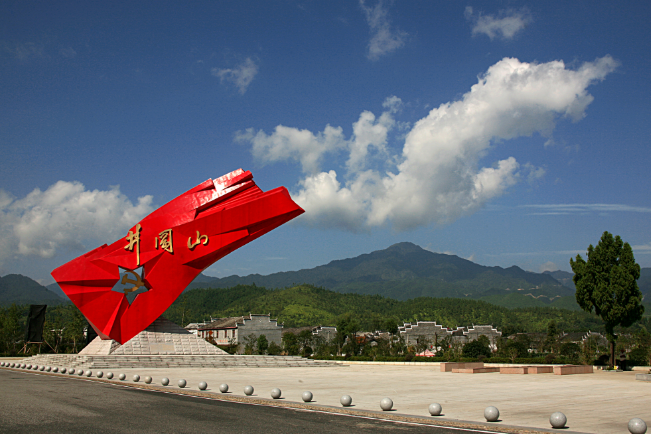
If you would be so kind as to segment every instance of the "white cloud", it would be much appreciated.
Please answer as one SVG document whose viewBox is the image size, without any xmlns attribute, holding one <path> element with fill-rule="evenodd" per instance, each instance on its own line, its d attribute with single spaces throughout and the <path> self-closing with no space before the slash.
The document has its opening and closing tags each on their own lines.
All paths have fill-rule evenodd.
<svg viewBox="0 0 651 434">
<path fill-rule="evenodd" d="M 364 12 L 368 24 L 371 32 L 371 38 L 369 42 L 367 57 L 371 60 L 377 60 L 384 55 L 391 53 L 404 45 L 406 38 L 408 34 L 397 29 L 392 31 L 388 14 L 388 10 L 385 6 L 384 0 L 378 0 L 377 4 L 373 7 L 366 6 L 365 0 L 359 0 L 360 6 Z"/>
<path fill-rule="evenodd" d="M 258 66 L 251 58 L 247 58 L 246 60 L 234 69 L 226 69 L 212 68 L 211 73 L 212 75 L 220 78 L 220 83 L 229 82 L 233 83 L 239 90 L 240 94 L 244 94 L 246 91 L 249 85 L 258 73 Z"/>
<path fill-rule="evenodd" d="M 541 204 L 523 205 L 520 207 L 535 210 L 531 215 L 558 215 L 581 214 L 597 213 L 622 212 L 651 213 L 651 208 L 645 207 L 639 207 L 621 204 L 586 204 L 577 203 L 573 204 Z"/>
<path fill-rule="evenodd" d="M 539 269 L 539 273 L 542 273 L 546 271 L 550 271 L 551 272 L 556 271 L 560 269 L 555 263 L 551 261 L 548 261 L 543 264 L 540 265 Z"/>
<path fill-rule="evenodd" d="M 483 34 L 487 35 L 492 41 L 494 38 L 511 39 L 528 24 L 532 21 L 531 16 L 527 9 L 515 10 L 510 9 L 500 11 L 497 17 L 493 15 L 484 15 L 480 12 L 475 14 L 472 7 L 467 6 L 465 10 L 465 18 L 472 23 L 472 35 Z"/>
<path fill-rule="evenodd" d="M 253 145 L 252 152 L 257 161 L 261 163 L 292 159 L 301 163 L 302 168 L 305 173 L 314 173 L 318 172 L 321 159 L 324 154 L 335 150 L 344 146 L 345 142 L 341 128 L 334 128 L 327 124 L 323 132 L 315 135 L 307 130 L 300 130 L 279 125 L 272 134 L 268 135 L 261 130 L 257 132 L 251 128 L 243 132 L 236 132 L 235 140 L 241 142 L 249 142 Z"/>
<path fill-rule="evenodd" d="M 118 186 L 106 191 L 95 190 L 89 191 L 79 182 L 59 181 L 44 191 L 36 189 L 21 199 L 17 199 L 0 189 L 0 265 L 9 258 L 19 256 L 34 256 L 44 258 L 52 258 L 61 250 L 71 249 L 81 251 L 85 249 L 84 242 L 103 243 L 110 243 L 123 236 L 128 229 L 153 210 L 151 204 L 152 196 L 139 197 L 137 204 L 133 204 L 120 191 Z"/>
<path fill-rule="evenodd" d="M 578 70 L 567 69 L 561 60 L 541 64 L 521 62 L 517 59 L 505 58 L 489 68 L 460 100 L 442 104 L 416 123 L 407 135 L 400 155 L 386 156 L 382 168 L 391 167 L 390 171 L 366 168 L 370 160 L 368 149 L 378 149 L 377 155 L 387 154 L 387 135 L 395 124 L 393 116 L 399 105 L 397 99 L 390 98 L 385 105 L 386 110 L 378 120 L 366 110 L 354 124 L 352 139 L 344 142 L 341 128 L 327 127 L 323 133 L 314 134 L 309 131 L 280 126 L 270 135 L 250 130 L 237 138 L 252 143 L 254 157 L 268 161 L 291 159 L 300 161 L 307 175 L 300 183 L 295 199 L 307 212 L 299 221 L 311 226 L 344 228 L 355 232 L 390 223 L 398 231 L 431 224 L 445 224 L 472 213 L 522 179 L 534 180 L 544 174 L 544 170 L 527 163 L 522 167 L 512 156 L 481 168 L 479 162 L 487 156 L 492 141 L 511 139 L 536 133 L 547 135 L 552 132 L 557 118 L 568 117 L 575 121 L 581 119 L 593 98 L 587 91 L 587 87 L 605 78 L 618 65 L 609 55 L 591 62 L 584 63 Z M 346 173 L 345 181 L 340 181 L 336 170 L 332 169 L 319 173 L 315 170 L 325 153 L 345 148 L 349 151 L 349 159 L 340 172 Z"/>
</svg>

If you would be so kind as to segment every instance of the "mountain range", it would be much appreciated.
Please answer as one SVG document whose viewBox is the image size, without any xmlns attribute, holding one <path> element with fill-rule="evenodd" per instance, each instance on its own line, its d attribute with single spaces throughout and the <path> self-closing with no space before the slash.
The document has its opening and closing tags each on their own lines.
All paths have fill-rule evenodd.
<svg viewBox="0 0 651 434">
<path fill-rule="evenodd" d="M 276 273 L 268 275 L 253 274 L 246 276 L 211 277 L 201 274 L 189 285 L 186 291 L 198 288 L 227 288 L 239 285 L 255 285 L 270 288 L 286 288 L 305 283 L 342 293 L 377 295 L 399 300 L 406 300 L 421 297 L 444 297 L 477 299 L 509 308 L 522 307 L 550 306 L 575 310 L 579 309 L 574 298 L 573 273 L 561 271 L 538 273 L 526 271 L 516 266 L 506 268 L 483 266 L 457 256 L 431 252 L 412 243 L 402 242 L 387 248 L 352 258 L 338 260 L 310 269 Z M 52 300 L 52 305 L 68 299 L 56 283 L 43 287 L 27 277 L 17 275 L 9 275 L 0 279 L 0 304 L 6 304 L 20 300 L 30 304 L 34 300 Z M 651 268 L 643 268 L 638 284 L 645 296 L 651 293 Z M 4 281 L 18 283 L 17 276 L 32 282 L 19 292 L 14 289 L 10 291 L 2 289 L 9 286 Z"/>
<path fill-rule="evenodd" d="M 574 287 L 563 285 L 554 275 L 570 283 L 572 274 L 560 271 L 552 273 L 532 273 L 515 266 L 507 268 L 483 266 L 457 256 L 431 252 L 412 243 L 404 242 L 392 245 L 388 248 L 351 258 L 333 261 L 327 264 L 310 269 L 276 273 L 264 276 L 257 274 L 219 278 L 202 275 L 189 285 L 187 289 L 200 288 L 224 288 L 239 285 L 256 285 L 268 288 L 283 288 L 305 283 L 343 293 L 353 293 L 371 295 L 375 294 L 399 300 L 405 300 L 420 297 L 444 297 L 482 299 L 498 304 L 505 298 L 509 307 L 543 306 L 567 297 L 573 300 Z"/>
<path fill-rule="evenodd" d="M 57 305 L 62 304 L 67 302 L 67 297 L 64 299 L 32 279 L 23 275 L 15 274 L 10 274 L 0 278 L 0 305 L 23 304 L 36 304 Z"/>
</svg>

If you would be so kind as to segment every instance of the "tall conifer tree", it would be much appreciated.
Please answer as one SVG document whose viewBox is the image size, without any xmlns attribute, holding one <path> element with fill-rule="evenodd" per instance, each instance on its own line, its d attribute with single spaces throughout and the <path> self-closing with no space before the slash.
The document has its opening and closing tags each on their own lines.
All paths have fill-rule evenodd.
<svg viewBox="0 0 651 434">
<path fill-rule="evenodd" d="M 573 278 L 576 288 L 576 300 L 580 307 L 587 312 L 595 312 L 603 320 L 610 345 L 610 367 L 614 366 L 615 335 L 614 328 L 619 325 L 628 327 L 641 318 L 645 308 L 641 305 L 642 295 L 637 284 L 637 280 L 640 276 L 640 267 L 635 261 L 632 250 L 629 244 L 623 242 L 619 235 L 615 237 L 606 230 L 596 247 L 589 246 L 587 252 L 587 262 L 578 254 L 575 260 L 570 259 L 570 264 L 575 274 Z"/>
</svg>

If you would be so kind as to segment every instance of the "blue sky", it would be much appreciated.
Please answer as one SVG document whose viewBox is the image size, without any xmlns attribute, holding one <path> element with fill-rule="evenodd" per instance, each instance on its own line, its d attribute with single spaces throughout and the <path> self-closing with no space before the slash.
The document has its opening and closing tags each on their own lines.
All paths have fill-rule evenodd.
<svg viewBox="0 0 651 434">
<path fill-rule="evenodd" d="M 569 269 L 569 260 L 608 230 L 631 244 L 640 266 L 651 267 L 650 137 L 651 5 L 647 2 L 551 1 L 547 2 L 325 1 L 239 1 L 209 2 L 58 2 L 2 1 L 0 11 L 0 274 L 20 273 L 50 284 L 50 270 L 98 245 L 115 241 L 147 213 L 201 182 L 240 168 L 251 170 L 258 185 L 265 190 L 284 185 L 307 211 L 303 216 L 244 247 L 206 270 L 213 276 L 260 274 L 308 268 L 409 241 L 436 252 L 455 254 L 484 265 L 517 266 L 533 271 Z"/>
</svg>

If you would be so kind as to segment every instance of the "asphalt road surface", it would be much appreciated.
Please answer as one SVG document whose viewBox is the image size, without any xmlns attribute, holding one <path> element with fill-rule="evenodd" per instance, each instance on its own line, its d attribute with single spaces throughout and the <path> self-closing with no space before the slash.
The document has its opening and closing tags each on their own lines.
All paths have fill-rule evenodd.
<svg viewBox="0 0 651 434">
<path fill-rule="evenodd" d="M 0 374 L 0 433 L 223 433 L 328 433 L 429 433 L 433 434 L 456 433 L 472 433 L 477 431 L 444 428 L 384 421 L 373 419 L 259 405 L 237 403 L 137 389 L 76 378 L 64 378 L 28 372 L 18 372 L 1 369 Z"/>
</svg>

